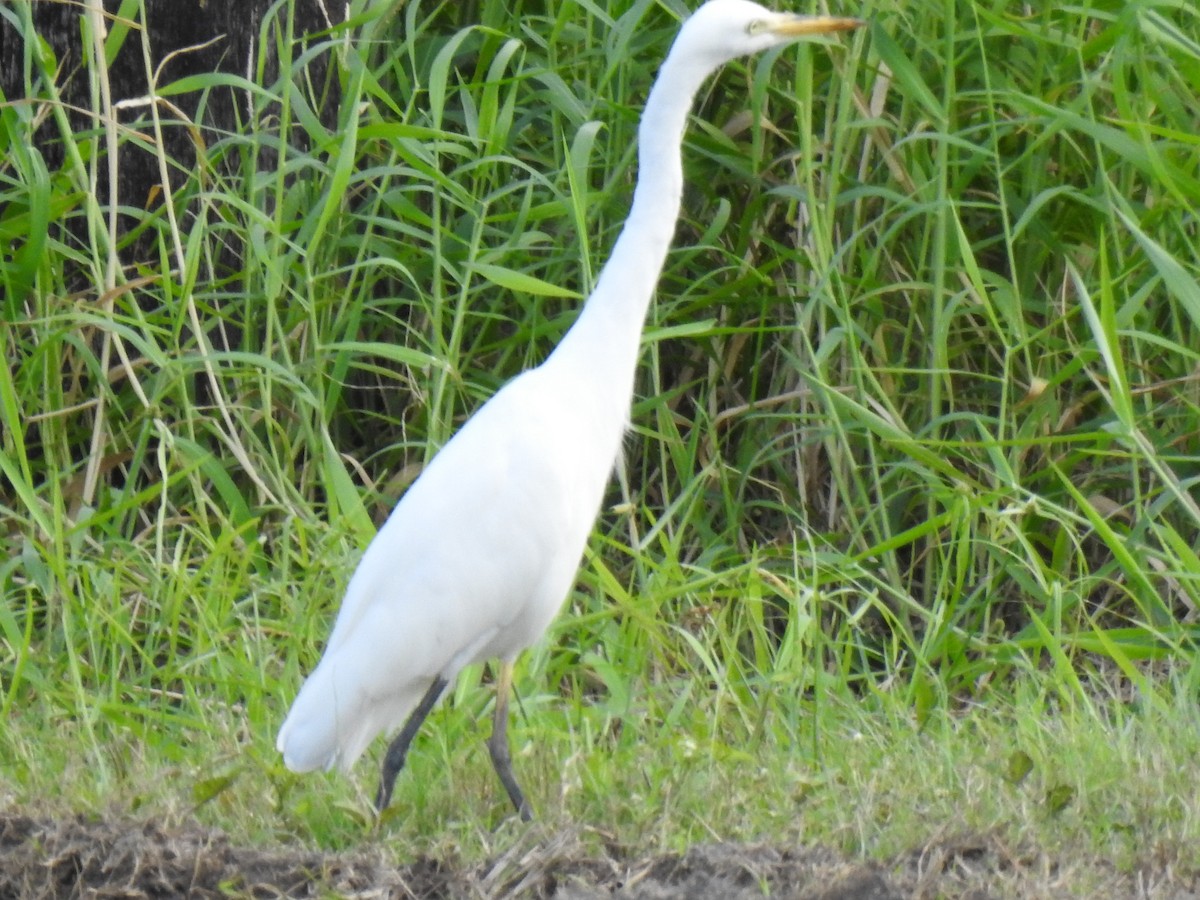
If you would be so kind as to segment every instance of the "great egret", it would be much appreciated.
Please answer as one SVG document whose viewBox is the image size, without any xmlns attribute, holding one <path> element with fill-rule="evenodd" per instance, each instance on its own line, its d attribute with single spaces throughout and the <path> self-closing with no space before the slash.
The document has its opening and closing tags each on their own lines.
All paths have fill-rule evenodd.
<svg viewBox="0 0 1200 900">
<path fill-rule="evenodd" d="M 512 379 L 466 422 L 409 488 L 365 552 L 351 580 L 322 660 L 304 683 L 278 735 L 277 747 L 291 771 L 351 767 L 378 733 L 404 725 L 386 752 L 376 804 L 383 811 L 415 734 L 446 688 L 465 665 L 500 659 L 489 751 L 495 769 L 520 817 L 531 819 L 531 810 L 513 774 L 506 733 L 513 660 L 544 633 L 570 589 L 626 431 L 643 320 L 677 224 L 682 186 L 681 142 L 693 97 L 709 74 L 729 60 L 816 34 L 849 30 L 863 24 L 859 19 L 775 13 L 747 0 L 709 0 L 684 23 L 646 101 L 639 129 L 639 177 L 627 221 L 580 315 L 554 352 L 539 366 Z"/>
</svg>

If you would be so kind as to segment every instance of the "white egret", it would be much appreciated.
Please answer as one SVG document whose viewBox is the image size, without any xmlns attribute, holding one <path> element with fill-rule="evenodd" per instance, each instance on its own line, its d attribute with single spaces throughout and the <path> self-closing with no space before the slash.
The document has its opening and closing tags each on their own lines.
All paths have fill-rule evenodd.
<svg viewBox="0 0 1200 900">
<path fill-rule="evenodd" d="M 488 744 L 493 765 L 519 815 L 528 820 L 531 810 L 513 774 L 507 737 L 508 702 L 514 659 L 544 633 L 569 591 L 626 431 L 644 318 L 677 224 L 682 188 L 681 142 L 693 98 L 709 74 L 729 60 L 812 35 L 857 28 L 859 19 L 777 13 L 745 0 L 710 0 L 684 23 L 648 97 L 639 126 L 639 176 L 627 221 L 577 321 L 544 363 L 510 380 L 463 425 L 410 487 L 365 552 L 349 585 L 323 657 L 302 687 L 277 737 L 286 766 L 297 772 L 352 766 L 377 734 L 404 725 L 387 750 L 375 805 L 384 810 L 413 738 L 449 683 L 468 664 L 499 659 L 493 729 Z"/>
</svg>

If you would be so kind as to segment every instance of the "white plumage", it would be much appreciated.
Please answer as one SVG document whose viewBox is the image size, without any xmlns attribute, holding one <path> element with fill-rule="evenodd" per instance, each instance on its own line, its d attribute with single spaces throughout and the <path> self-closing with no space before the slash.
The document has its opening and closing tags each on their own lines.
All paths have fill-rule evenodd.
<svg viewBox="0 0 1200 900">
<path fill-rule="evenodd" d="M 859 20 L 774 13 L 746 0 L 710 0 L 685 22 L 647 100 L 639 131 L 639 178 L 628 220 L 579 318 L 544 364 L 511 380 L 466 422 L 411 486 L 369 546 L 351 580 L 322 660 L 305 682 L 277 738 L 287 766 L 296 771 L 352 766 L 377 734 L 406 725 L 388 750 L 377 805 L 384 808 L 413 736 L 447 684 L 469 663 L 501 660 L 493 735 L 489 742 L 493 762 L 517 810 L 528 819 L 529 808 L 512 774 L 505 732 L 512 661 L 544 633 L 570 589 L 626 428 L 644 317 L 676 226 L 682 189 L 681 140 L 693 97 L 707 76 L 725 61 L 810 35 L 858 27 Z"/>
</svg>

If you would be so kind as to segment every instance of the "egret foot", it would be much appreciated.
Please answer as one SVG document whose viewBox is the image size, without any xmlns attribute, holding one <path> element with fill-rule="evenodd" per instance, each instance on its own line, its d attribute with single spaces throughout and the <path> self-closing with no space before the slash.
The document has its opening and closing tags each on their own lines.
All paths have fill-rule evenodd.
<svg viewBox="0 0 1200 900">
<path fill-rule="evenodd" d="M 389 746 L 383 762 L 381 781 L 377 794 L 375 804 L 378 813 L 382 813 L 389 805 L 396 778 L 405 765 L 407 753 L 412 742 L 424 721 L 435 705 L 448 683 L 445 678 L 438 676 L 404 724 L 400 732 Z"/>
<path fill-rule="evenodd" d="M 507 737 L 508 707 L 513 671 L 513 662 L 505 661 L 501 666 L 496 687 L 496 696 L 493 729 L 487 743 L 490 756 L 497 774 L 517 812 L 523 821 L 531 821 L 533 817 L 532 810 L 525 798 L 516 780 L 512 770 L 510 749 Z"/>
</svg>

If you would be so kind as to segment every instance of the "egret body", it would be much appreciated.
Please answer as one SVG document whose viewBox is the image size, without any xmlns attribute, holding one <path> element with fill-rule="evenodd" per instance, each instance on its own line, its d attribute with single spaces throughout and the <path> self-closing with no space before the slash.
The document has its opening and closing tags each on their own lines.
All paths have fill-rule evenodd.
<svg viewBox="0 0 1200 900">
<path fill-rule="evenodd" d="M 351 767 L 378 734 L 404 724 L 387 751 L 376 804 L 384 810 L 414 735 L 447 686 L 466 665 L 493 659 L 500 661 L 493 731 L 488 743 L 493 764 L 516 810 L 526 819 L 531 812 L 512 772 L 505 729 L 513 660 L 544 633 L 569 592 L 627 426 L 644 317 L 676 227 L 682 188 L 681 142 L 693 98 L 708 75 L 729 60 L 812 35 L 856 28 L 857 19 L 775 13 L 747 0 L 710 0 L 685 22 L 646 101 L 639 129 L 639 177 L 627 221 L 580 315 L 553 353 L 539 366 L 512 379 L 464 424 L 409 488 L 365 552 L 349 584 L 323 657 L 302 687 L 278 735 L 277 747 L 292 771 Z"/>
</svg>

